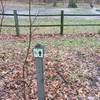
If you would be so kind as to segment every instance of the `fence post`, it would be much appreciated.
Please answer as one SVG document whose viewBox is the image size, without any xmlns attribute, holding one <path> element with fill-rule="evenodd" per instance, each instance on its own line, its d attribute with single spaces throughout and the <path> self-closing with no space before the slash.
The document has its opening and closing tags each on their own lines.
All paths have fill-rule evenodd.
<svg viewBox="0 0 100 100">
<path fill-rule="evenodd" d="M 65 11 L 61 10 L 61 23 L 60 30 L 60 34 L 63 35 L 64 22 L 64 12 Z"/>
<path fill-rule="evenodd" d="M 37 79 L 38 93 L 38 100 L 45 100 L 45 96 L 44 87 L 44 76 L 43 72 L 44 74 L 43 68 L 43 64 L 44 52 L 44 48 L 41 44 L 37 44 L 35 47 L 35 49 L 34 47 L 32 51 L 34 56 L 36 60 L 36 69 Z"/>
<path fill-rule="evenodd" d="M 16 33 L 16 34 L 18 37 L 20 33 L 19 32 L 19 25 L 18 21 L 17 10 L 13 10 L 15 23 Z"/>
</svg>

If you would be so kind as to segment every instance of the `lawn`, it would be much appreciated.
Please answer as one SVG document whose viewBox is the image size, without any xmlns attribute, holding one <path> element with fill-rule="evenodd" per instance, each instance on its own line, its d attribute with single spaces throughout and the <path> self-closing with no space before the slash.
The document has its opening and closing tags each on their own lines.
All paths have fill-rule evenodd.
<svg viewBox="0 0 100 100">
<path fill-rule="evenodd" d="M 64 5 L 64 3 L 62 2 L 58 2 L 56 7 L 53 7 L 53 3 L 33 3 L 32 1 L 32 7 L 38 7 L 36 8 L 41 7 L 54 8 L 62 8 L 66 7 L 64 8 L 68 7 L 68 4 Z M 8 7 L 12 7 L 15 6 L 13 7 L 27 8 L 29 7 L 28 2 L 20 2 L 16 1 L 18 2 L 14 1 L 9 1 L 11 2 L 7 1 L 6 0 L 6 5 L 10 6 Z M 79 9 L 80 8 L 90 8 L 90 4 L 88 3 L 77 3 Z M 99 8 L 100 6 L 100 4 L 95 3 L 95 5 L 94 6 Z"/>
<path fill-rule="evenodd" d="M 64 29 L 64 34 L 71 33 L 76 33 L 85 32 L 83 33 L 88 32 L 93 32 L 97 33 L 100 29 L 99 26 L 65 26 Z M 60 25 L 60 20 L 56 18 L 46 17 L 44 18 L 37 18 L 34 22 L 34 18 L 32 18 L 33 25 Z M 100 24 L 100 20 L 96 19 L 75 19 L 65 18 L 64 23 L 65 25 L 78 24 Z M 37 27 L 37 30 L 33 33 L 39 34 L 37 33 L 41 34 L 39 33 L 44 34 L 49 34 L 58 33 L 58 35 L 60 31 L 60 27 Z M 8 28 L 3 28 L 2 31 L 3 35 L 5 33 L 15 34 L 16 32 L 15 33 L 15 28 L 7 27 Z M 4 25 L 14 25 L 15 21 L 14 23 L 14 19 L 9 18 L 5 18 L 3 22 Z M 19 19 L 19 25 L 29 25 L 29 20 L 25 18 L 21 19 L 23 18 Z M 21 27 L 20 30 L 20 34 L 25 34 L 29 33 L 29 28 L 25 27 Z M 33 29 L 34 31 L 34 28 Z"/>
</svg>

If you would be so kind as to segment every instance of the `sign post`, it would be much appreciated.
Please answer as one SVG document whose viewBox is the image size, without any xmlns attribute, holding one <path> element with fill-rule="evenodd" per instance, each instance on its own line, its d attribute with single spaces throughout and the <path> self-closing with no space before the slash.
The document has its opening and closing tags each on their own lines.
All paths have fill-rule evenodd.
<svg viewBox="0 0 100 100">
<path fill-rule="evenodd" d="M 43 72 L 44 74 L 43 68 L 43 64 L 44 52 L 44 48 L 41 44 L 37 44 L 33 49 L 32 51 L 34 56 L 36 59 L 36 69 L 37 79 L 38 93 L 38 100 L 45 100 L 45 96 L 44 87 L 44 76 Z"/>
</svg>

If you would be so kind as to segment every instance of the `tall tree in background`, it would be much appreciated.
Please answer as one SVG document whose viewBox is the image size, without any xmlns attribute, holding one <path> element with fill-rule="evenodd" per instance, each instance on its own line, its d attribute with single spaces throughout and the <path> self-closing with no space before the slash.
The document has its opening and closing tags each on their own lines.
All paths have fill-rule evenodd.
<svg viewBox="0 0 100 100">
<path fill-rule="evenodd" d="M 53 6 L 55 7 L 57 4 L 57 0 L 53 0 Z"/>
<path fill-rule="evenodd" d="M 89 3 L 91 8 L 93 8 L 96 0 L 90 0 Z"/>
<path fill-rule="evenodd" d="M 71 8 L 77 8 L 76 1 L 77 0 L 69 0 L 68 7 Z"/>
<path fill-rule="evenodd" d="M 63 0 L 64 6 L 65 7 L 67 7 L 68 0 Z"/>
</svg>

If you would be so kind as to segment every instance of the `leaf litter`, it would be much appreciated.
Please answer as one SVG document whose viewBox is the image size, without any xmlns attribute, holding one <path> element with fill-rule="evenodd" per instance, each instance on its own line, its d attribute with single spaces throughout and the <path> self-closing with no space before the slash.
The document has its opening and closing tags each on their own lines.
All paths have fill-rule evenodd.
<svg viewBox="0 0 100 100">
<path fill-rule="evenodd" d="M 63 46 L 63 44 L 59 44 L 53 45 L 50 43 L 49 45 L 45 43 L 46 47 L 46 52 L 44 60 L 44 66 L 45 86 L 46 100 L 84 100 L 84 98 L 90 100 L 99 100 L 100 96 L 100 49 L 99 47 L 95 48 L 88 46 L 80 48 Z M 22 74 L 23 76 L 22 69 L 23 64 L 26 54 L 27 47 L 22 47 L 18 45 L 21 44 L 25 44 L 27 40 L 27 36 L 23 35 L 19 37 L 11 36 L 7 35 L 6 37 L 1 35 L 0 36 L 0 65 L 0 100 L 11 100 L 23 100 L 23 82 L 25 82 L 26 90 L 26 96 L 27 100 L 37 100 L 37 89 L 36 74 L 36 70 L 35 59 L 32 54 L 31 49 L 25 67 L 25 81 L 23 81 Z M 100 39 L 100 37 L 98 36 L 93 33 L 89 34 L 82 35 L 84 34 L 76 35 L 76 36 L 71 34 L 69 35 L 65 35 L 62 37 L 56 34 L 54 35 L 44 35 L 46 36 L 40 35 L 33 35 L 32 39 L 34 40 L 32 41 L 41 40 L 45 40 L 50 41 L 54 39 L 56 40 L 61 39 L 59 40 L 67 39 L 71 39 L 69 38 L 76 39 L 82 37 L 80 36 L 90 37 L 94 37 L 98 39 Z M 32 48 L 35 44 L 32 44 Z"/>
</svg>

